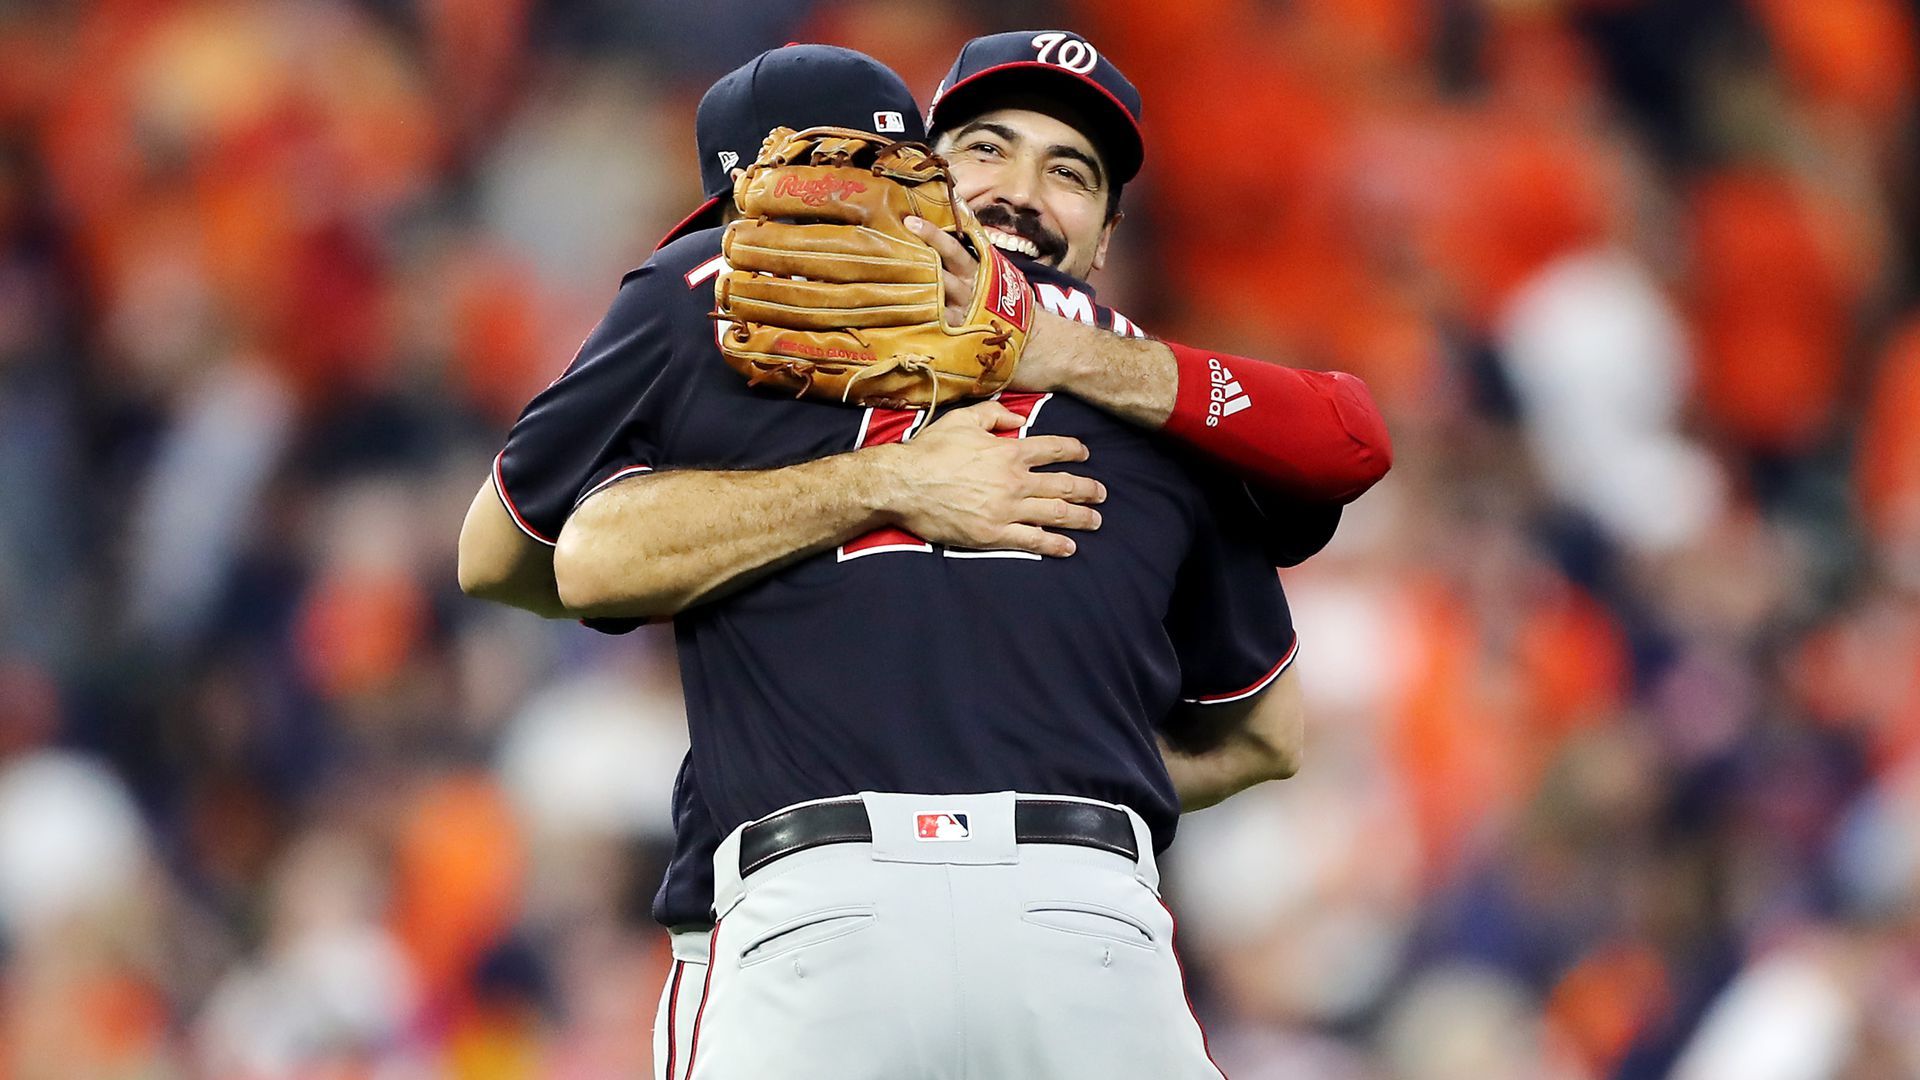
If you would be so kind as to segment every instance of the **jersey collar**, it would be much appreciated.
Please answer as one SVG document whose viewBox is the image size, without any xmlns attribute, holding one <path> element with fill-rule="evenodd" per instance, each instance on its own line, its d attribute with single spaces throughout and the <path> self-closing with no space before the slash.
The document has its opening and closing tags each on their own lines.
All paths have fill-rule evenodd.
<svg viewBox="0 0 1920 1080">
<path fill-rule="evenodd" d="M 1097 300 L 1094 287 L 1082 280 L 1020 254 L 1003 252 L 1027 277 L 1034 284 L 1049 283 L 1063 289 L 1079 290 L 1091 299 Z"/>
</svg>

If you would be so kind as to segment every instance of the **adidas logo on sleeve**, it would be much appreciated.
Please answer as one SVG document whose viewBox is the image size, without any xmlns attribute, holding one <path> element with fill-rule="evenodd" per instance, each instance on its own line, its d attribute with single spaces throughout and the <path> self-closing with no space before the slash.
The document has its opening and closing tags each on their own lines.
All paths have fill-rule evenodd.
<svg viewBox="0 0 1920 1080">
<path fill-rule="evenodd" d="M 1216 358 L 1209 358 L 1211 389 L 1206 426 L 1215 428 L 1223 420 L 1251 406 L 1251 400 L 1231 372 Z"/>
</svg>

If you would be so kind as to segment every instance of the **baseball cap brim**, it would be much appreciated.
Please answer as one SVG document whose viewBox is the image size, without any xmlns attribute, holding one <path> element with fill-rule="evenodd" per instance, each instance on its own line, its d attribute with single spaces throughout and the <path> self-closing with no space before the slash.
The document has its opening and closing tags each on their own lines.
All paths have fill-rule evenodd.
<svg viewBox="0 0 1920 1080">
<path fill-rule="evenodd" d="M 929 129 L 944 132 L 989 109 L 989 93 L 1031 89 L 1079 106 L 1081 114 L 1098 130 L 1090 133 L 1109 165 L 1115 183 L 1126 183 L 1136 176 L 1144 160 L 1144 136 L 1132 112 L 1113 93 L 1093 79 L 1057 65 L 1033 61 L 1009 61 L 975 72 L 947 88 L 931 109 Z"/>
</svg>

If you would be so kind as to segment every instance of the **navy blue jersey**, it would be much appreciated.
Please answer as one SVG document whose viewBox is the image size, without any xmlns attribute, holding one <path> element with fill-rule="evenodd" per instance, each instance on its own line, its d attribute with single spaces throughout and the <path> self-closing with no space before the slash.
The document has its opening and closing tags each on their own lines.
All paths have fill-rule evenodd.
<svg viewBox="0 0 1920 1080">
<path fill-rule="evenodd" d="M 958 793 L 1014 789 L 1095 797 L 1132 806 L 1150 825 L 1157 849 L 1170 842 L 1179 808 L 1153 738 L 1180 701 L 1228 701 L 1258 692 L 1290 661 L 1295 639 L 1283 596 L 1242 501 L 1212 496 L 1208 477 L 1157 439 L 1066 395 L 1003 394 L 1002 402 L 1029 420 L 1019 434 L 1071 434 L 1089 445 L 1090 460 L 1064 467 L 1106 483 L 1102 530 L 1076 535 L 1078 553 L 1067 559 L 949 549 L 888 529 L 800 561 L 675 619 L 693 750 L 674 797 L 679 848 L 654 914 L 669 924 L 704 920 L 711 869 L 698 865 L 721 833 L 790 803 L 869 789 Z M 608 484 L 653 468 L 765 469 L 913 436 L 929 419 L 920 411 L 855 409 L 751 389 L 718 357 L 710 311 L 719 233 L 711 230 L 674 242 L 632 275 L 566 374 L 531 403 L 496 463 L 496 485 L 523 529 L 550 542 L 574 504 Z M 1038 299 L 1056 312 L 1122 332 L 1139 332 L 1070 280 L 1035 272 Z"/>
</svg>

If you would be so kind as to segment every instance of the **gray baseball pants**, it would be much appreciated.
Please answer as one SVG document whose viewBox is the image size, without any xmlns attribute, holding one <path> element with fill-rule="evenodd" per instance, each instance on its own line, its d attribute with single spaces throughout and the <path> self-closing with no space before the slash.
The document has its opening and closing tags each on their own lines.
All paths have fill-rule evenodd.
<svg viewBox="0 0 1920 1080">
<path fill-rule="evenodd" d="M 819 846 L 781 857 L 741 880 L 738 829 L 716 853 L 716 913 L 711 965 L 686 1049 L 690 1080 L 1221 1080 L 1186 998 L 1146 826 L 1129 810 L 1138 859 L 1067 844 L 1014 842 L 1014 792 L 937 796 L 863 793 L 874 840 Z M 929 810 L 966 821 L 965 829 L 927 829 Z"/>
</svg>

